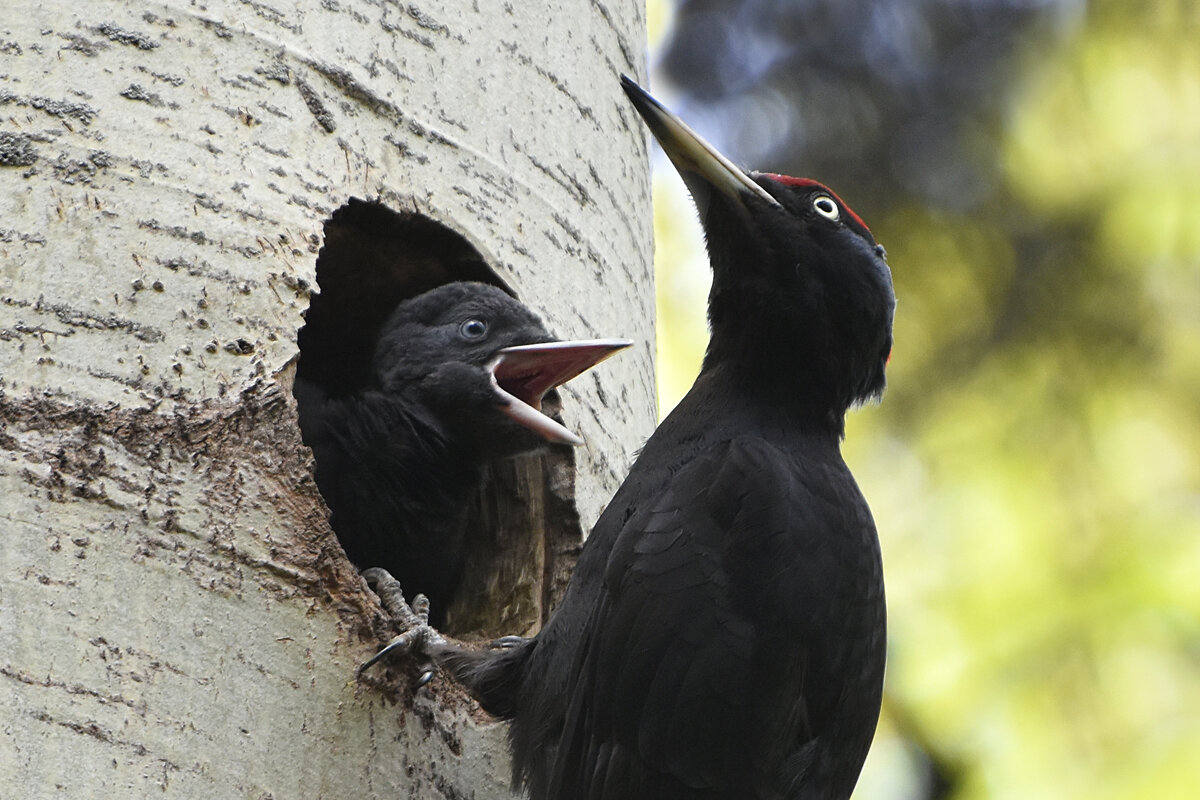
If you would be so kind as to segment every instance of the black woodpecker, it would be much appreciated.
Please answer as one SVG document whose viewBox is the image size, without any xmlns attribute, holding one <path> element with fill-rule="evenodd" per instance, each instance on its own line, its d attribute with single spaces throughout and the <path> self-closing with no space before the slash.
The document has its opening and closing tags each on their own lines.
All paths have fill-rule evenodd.
<svg viewBox="0 0 1200 800">
<path fill-rule="evenodd" d="M 515 781 L 536 800 L 608 799 L 613 800 L 843 800 L 851 795 L 872 740 L 881 704 L 886 628 L 881 556 L 872 515 L 839 451 L 847 408 L 881 396 L 892 342 L 893 286 L 883 251 L 859 217 L 831 191 L 815 181 L 740 171 L 627 77 L 623 88 L 686 182 L 699 210 L 714 274 L 709 307 L 711 339 L 700 374 L 691 390 L 652 436 L 590 535 L 560 607 L 536 638 L 504 641 L 482 654 L 466 652 L 424 627 L 400 637 L 447 668 L 493 714 L 510 719 Z"/>
<path fill-rule="evenodd" d="M 543 395 L 629 344 L 628 340 L 555 341 L 532 311 L 498 288 L 483 283 L 450 283 L 400 303 L 383 326 L 372 359 L 368 385 L 345 396 L 329 397 L 316 385 L 298 380 L 296 390 L 303 439 L 313 449 L 318 486 L 331 512 L 331 524 L 348 556 L 358 567 L 381 567 L 429 598 L 433 609 L 442 615 L 458 587 L 465 556 L 465 536 L 469 509 L 480 488 L 487 462 L 542 448 L 548 443 L 581 444 L 579 437 L 540 411 Z"/>
</svg>

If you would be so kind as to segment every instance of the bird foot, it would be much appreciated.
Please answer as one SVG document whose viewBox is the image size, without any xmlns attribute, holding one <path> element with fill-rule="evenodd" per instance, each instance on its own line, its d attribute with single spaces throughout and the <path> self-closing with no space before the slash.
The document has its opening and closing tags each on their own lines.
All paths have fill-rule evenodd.
<svg viewBox="0 0 1200 800">
<path fill-rule="evenodd" d="M 445 643 L 445 637 L 428 623 L 430 603 L 424 595 L 418 594 L 411 603 L 406 601 L 400 584 L 392 575 L 382 568 L 370 568 L 362 572 L 362 576 L 372 587 L 382 605 L 402 632 L 394 638 L 357 670 L 360 675 L 372 666 L 385 658 L 397 653 L 409 653 L 426 659 L 421 666 L 421 674 L 416 684 L 416 689 L 429 682 L 433 675 L 433 665 L 428 659 L 428 648 Z"/>
</svg>

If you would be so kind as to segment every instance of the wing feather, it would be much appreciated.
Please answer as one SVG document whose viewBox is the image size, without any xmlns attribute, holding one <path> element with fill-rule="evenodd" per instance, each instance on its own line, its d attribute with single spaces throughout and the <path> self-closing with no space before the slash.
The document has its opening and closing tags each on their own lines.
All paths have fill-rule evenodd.
<svg viewBox="0 0 1200 800">
<path fill-rule="evenodd" d="M 794 457 L 760 439 L 739 439 L 716 446 L 684 466 L 655 498 L 630 515 L 618 536 L 605 567 L 605 589 L 592 611 L 586 642 L 580 651 L 558 754 L 552 796 L 631 800 L 668 797 L 777 796 L 773 788 L 791 782 L 777 773 L 781 764 L 803 770 L 815 734 L 806 688 L 824 642 L 819 633 L 831 610 L 821 588 L 842 581 L 836 538 L 854 534 L 855 512 L 856 488 L 847 496 L 829 497 L 814 495 Z M 723 785 L 724 776 L 753 774 L 755 787 Z M 778 686 L 768 699 L 760 695 L 764 685 Z M 827 491 L 830 474 L 818 476 Z"/>
</svg>

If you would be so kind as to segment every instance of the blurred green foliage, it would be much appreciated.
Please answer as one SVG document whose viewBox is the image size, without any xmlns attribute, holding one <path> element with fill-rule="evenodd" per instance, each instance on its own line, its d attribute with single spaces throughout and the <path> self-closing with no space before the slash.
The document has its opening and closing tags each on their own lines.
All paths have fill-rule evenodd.
<svg viewBox="0 0 1200 800">
<path fill-rule="evenodd" d="M 934 797 L 915 771 L 914 742 L 949 774 L 951 798 L 1191 800 L 1200 790 L 1200 2 L 1091 2 L 1059 38 L 1033 37 L 1009 70 L 1007 106 L 975 153 L 1000 175 L 1001 185 L 982 203 L 960 212 L 902 197 L 867 222 L 888 249 L 899 299 L 889 391 L 881 407 L 852 413 L 844 451 L 875 511 L 884 547 L 891 620 L 888 709 L 856 798 Z M 704 302 L 709 280 L 698 226 L 681 183 L 661 164 L 655 179 L 661 409 L 665 413 L 691 384 L 705 344 Z"/>
</svg>

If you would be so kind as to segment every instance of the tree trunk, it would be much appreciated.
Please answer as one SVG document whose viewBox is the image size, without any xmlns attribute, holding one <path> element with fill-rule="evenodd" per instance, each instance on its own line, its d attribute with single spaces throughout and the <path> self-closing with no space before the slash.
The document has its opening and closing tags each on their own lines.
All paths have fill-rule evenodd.
<svg viewBox="0 0 1200 800">
<path fill-rule="evenodd" d="M 330 216 L 355 196 L 434 220 L 455 232 L 562 337 L 628 336 L 637 347 L 563 389 L 563 417 L 589 442 L 574 457 L 506 465 L 482 516 L 511 528 L 552 529 L 530 571 L 528 597 L 553 598 L 563 570 L 542 563 L 592 524 L 653 424 L 651 234 L 644 135 L 623 102 L 616 73 L 643 71 L 644 18 L 640 3 L 399 3 L 362 0 L 152 4 L 46 1 L 8 3 L 0 29 L 0 635 L 0 776 L 24 797 L 141 796 L 283 798 L 508 797 L 505 734 L 441 678 L 413 697 L 404 674 L 356 682 L 355 669 L 389 633 L 385 619 L 332 534 L 299 433 L 291 387 L 304 313 L 317 286 L 317 261 Z"/>
</svg>

